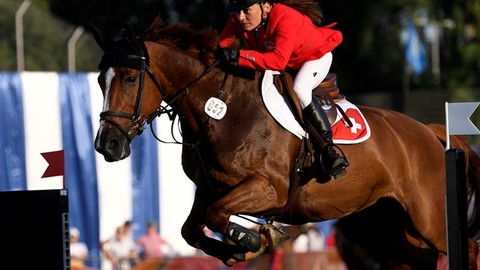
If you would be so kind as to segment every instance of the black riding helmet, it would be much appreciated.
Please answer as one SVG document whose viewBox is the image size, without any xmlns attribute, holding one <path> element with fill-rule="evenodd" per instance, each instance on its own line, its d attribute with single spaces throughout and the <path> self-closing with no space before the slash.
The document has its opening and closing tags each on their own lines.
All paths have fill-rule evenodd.
<svg viewBox="0 0 480 270">
<path fill-rule="evenodd" d="M 225 7 L 225 11 L 230 12 L 239 12 L 242 10 L 246 9 L 252 5 L 258 3 L 262 1 L 263 0 L 229 0 L 229 2 Z"/>
</svg>

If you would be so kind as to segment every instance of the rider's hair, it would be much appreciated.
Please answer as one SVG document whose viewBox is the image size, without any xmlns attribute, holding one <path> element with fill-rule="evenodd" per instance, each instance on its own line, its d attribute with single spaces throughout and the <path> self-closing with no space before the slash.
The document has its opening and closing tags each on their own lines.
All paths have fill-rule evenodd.
<svg viewBox="0 0 480 270">
<path fill-rule="evenodd" d="M 280 3 L 286 5 L 295 9 L 301 13 L 309 17 L 314 24 L 318 26 L 322 25 L 323 19 L 323 14 L 318 4 L 315 0 L 266 0 L 266 2 L 275 3 Z"/>
</svg>

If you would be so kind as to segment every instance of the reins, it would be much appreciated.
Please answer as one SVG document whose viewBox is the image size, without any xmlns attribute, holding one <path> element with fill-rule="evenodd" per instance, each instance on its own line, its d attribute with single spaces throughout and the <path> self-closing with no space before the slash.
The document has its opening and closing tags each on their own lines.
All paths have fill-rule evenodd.
<svg viewBox="0 0 480 270">
<path fill-rule="evenodd" d="M 177 93 L 171 101 L 167 103 L 167 106 L 161 106 L 157 111 L 159 116 L 166 113 L 169 117 L 172 122 L 171 131 L 172 137 L 174 140 L 174 142 L 168 142 L 163 140 L 158 137 L 152 127 L 151 128 L 152 133 L 155 138 L 160 142 L 165 143 L 173 143 L 185 145 L 192 147 L 196 147 L 201 138 L 204 135 L 206 126 L 211 119 L 209 115 L 203 126 L 204 127 L 199 138 L 197 138 L 196 143 L 190 144 L 185 143 L 179 141 L 175 138 L 173 130 L 174 122 L 177 112 L 173 112 L 173 109 L 167 109 L 171 104 L 184 94 L 189 91 L 189 89 L 201 79 L 207 75 L 213 68 L 219 64 L 220 59 L 206 69 L 202 74 Z M 225 75 L 220 88 L 217 94 L 217 99 L 223 94 L 224 90 L 228 77 L 228 73 L 225 73 Z"/>
<path fill-rule="evenodd" d="M 173 121 L 175 117 L 176 113 L 169 114 L 173 111 L 166 108 L 172 105 L 169 105 L 173 103 L 180 97 L 186 93 L 184 92 L 188 92 L 190 88 L 203 78 L 217 66 L 219 65 L 220 61 L 221 60 L 217 60 L 211 65 L 206 68 L 201 75 L 195 79 L 186 86 L 177 92 L 177 93 L 167 104 L 167 106 L 160 106 L 158 110 L 157 108 L 156 114 L 154 118 L 159 116 L 162 114 L 166 113 L 169 117 L 169 119 Z"/>
<path fill-rule="evenodd" d="M 199 160 L 206 182 L 208 185 L 212 194 L 217 194 L 208 174 L 207 170 L 202 158 L 201 154 L 198 149 L 198 144 L 205 135 L 206 128 L 211 119 L 210 115 L 203 125 L 200 134 L 195 141 L 196 142 L 190 143 L 180 142 L 175 138 L 173 128 L 175 123 L 174 121 L 177 114 L 176 112 L 168 113 L 173 111 L 165 109 L 176 100 L 181 96 L 187 92 L 193 86 L 204 77 L 215 67 L 221 62 L 218 59 L 217 61 L 204 70 L 202 74 L 190 83 L 185 87 L 180 90 L 167 104 L 167 106 L 160 106 L 161 110 L 157 110 L 159 116 L 162 114 L 167 113 L 167 114 L 172 122 L 171 129 L 171 134 L 174 142 L 167 142 L 159 138 L 155 132 L 153 126 L 150 127 L 152 134 L 157 141 L 164 143 L 174 143 L 189 147 L 194 150 Z M 228 73 L 225 73 L 221 86 L 217 94 L 218 99 L 224 93 L 224 89 L 228 78 Z"/>
</svg>

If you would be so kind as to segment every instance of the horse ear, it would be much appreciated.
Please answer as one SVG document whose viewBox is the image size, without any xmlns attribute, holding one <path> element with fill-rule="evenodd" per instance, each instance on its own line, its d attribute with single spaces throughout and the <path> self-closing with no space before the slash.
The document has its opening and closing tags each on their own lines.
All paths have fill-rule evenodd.
<svg viewBox="0 0 480 270">
<path fill-rule="evenodd" d="M 156 30 L 160 28 L 163 23 L 162 19 L 158 16 L 154 18 L 154 19 L 150 26 L 146 29 L 140 37 L 140 39 L 145 40 L 150 40 L 154 37 L 155 33 Z"/>
<path fill-rule="evenodd" d="M 105 52 L 108 48 L 113 42 L 112 40 L 105 35 L 104 35 L 102 31 L 93 24 L 91 24 L 92 29 L 92 33 L 93 35 L 95 40 L 101 49 Z"/>
<path fill-rule="evenodd" d="M 136 48 L 137 44 L 136 37 L 133 27 L 127 20 L 124 24 L 123 28 L 123 32 L 126 39 L 132 47 Z"/>
</svg>

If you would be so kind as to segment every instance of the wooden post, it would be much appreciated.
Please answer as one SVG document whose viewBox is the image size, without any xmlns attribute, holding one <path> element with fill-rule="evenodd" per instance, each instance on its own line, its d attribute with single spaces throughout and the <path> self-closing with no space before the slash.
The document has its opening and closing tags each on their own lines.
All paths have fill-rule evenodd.
<svg viewBox="0 0 480 270">
<path fill-rule="evenodd" d="M 448 264 L 449 270 L 469 270 L 469 262 L 468 252 L 467 213 L 466 176 L 465 154 L 462 149 L 450 149 L 446 151 L 446 205 L 447 233 L 447 246 Z"/>
</svg>

